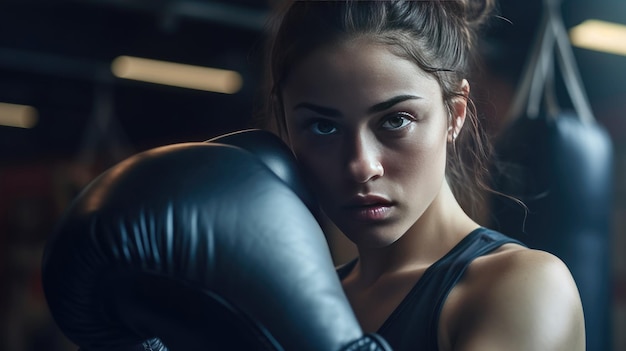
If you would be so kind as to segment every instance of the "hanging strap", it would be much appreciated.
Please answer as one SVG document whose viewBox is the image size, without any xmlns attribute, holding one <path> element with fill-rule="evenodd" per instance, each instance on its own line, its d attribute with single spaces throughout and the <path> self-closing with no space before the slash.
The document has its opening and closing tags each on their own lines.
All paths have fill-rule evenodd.
<svg viewBox="0 0 626 351">
<path fill-rule="evenodd" d="M 579 72 L 576 65 L 574 56 L 565 26 L 560 15 L 560 0 L 544 0 L 544 8 L 537 36 L 534 42 L 530 57 L 522 73 L 522 78 L 506 119 L 509 120 L 525 116 L 536 119 L 540 114 L 542 100 L 546 105 L 546 109 L 551 117 L 556 117 L 560 109 L 553 92 L 555 51 L 559 68 L 566 86 L 568 93 L 578 117 L 585 122 L 591 122 L 595 121 Z"/>
<path fill-rule="evenodd" d="M 560 0 L 545 0 L 549 11 L 551 25 L 556 37 L 556 50 L 558 60 L 566 87 L 578 116 L 584 122 L 592 123 L 595 119 L 576 63 L 570 40 L 559 10 Z"/>
</svg>

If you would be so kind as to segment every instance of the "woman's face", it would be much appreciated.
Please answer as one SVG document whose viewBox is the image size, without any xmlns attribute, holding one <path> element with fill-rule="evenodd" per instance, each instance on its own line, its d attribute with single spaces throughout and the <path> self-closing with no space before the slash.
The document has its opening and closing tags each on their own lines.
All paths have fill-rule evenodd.
<svg viewBox="0 0 626 351">
<path fill-rule="evenodd" d="M 369 247 L 384 247 L 396 241 L 416 223 L 429 207 L 442 188 L 445 173 L 448 114 L 438 82 L 412 62 L 392 53 L 387 46 L 359 40 L 355 40 L 315 51 L 294 68 L 284 85 L 282 93 L 289 141 L 323 210 L 342 232 L 358 245 Z"/>
</svg>

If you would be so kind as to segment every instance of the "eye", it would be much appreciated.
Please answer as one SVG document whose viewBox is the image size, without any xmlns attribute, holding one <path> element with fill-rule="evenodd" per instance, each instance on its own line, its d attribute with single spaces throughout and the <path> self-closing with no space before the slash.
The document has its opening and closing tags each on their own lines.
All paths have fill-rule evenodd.
<svg viewBox="0 0 626 351">
<path fill-rule="evenodd" d="M 410 114 L 406 113 L 398 113 L 385 117 L 381 125 L 383 129 L 390 130 L 395 130 L 400 129 L 405 127 L 412 122 L 413 122 L 414 118 Z"/>
<path fill-rule="evenodd" d="M 329 135 L 337 133 L 338 130 L 334 123 L 330 121 L 321 119 L 319 120 L 315 120 L 310 123 L 308 127 L 314 134 L 321 135 Z"/>
</svg>

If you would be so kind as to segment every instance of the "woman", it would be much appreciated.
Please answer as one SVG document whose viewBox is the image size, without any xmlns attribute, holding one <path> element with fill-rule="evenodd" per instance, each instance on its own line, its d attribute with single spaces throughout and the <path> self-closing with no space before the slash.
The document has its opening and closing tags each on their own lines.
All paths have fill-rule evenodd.
<svg viewBox="0 0 626 351">
<path fill-rule="evenodd" d="M 395 350 L 583 350 L 585 342 L 583 314 L 577 288 L 566 266 L 552 254 L 529 249 L 505 236 L 480 226 L 470 215 L 481 191 L 488 148 L 470 99 L 469 69 L 476 29 L 494 5 L 489 1 L 298 1 L 288 4 L 273 32 L 270 54 L 270 105 L 275 127 L 291 147 L 302 166 L 324 214 L 358 247 L 358 258 L 338 270 L 345 292 L 364 331 L 380 333 Z"/>
</svg>

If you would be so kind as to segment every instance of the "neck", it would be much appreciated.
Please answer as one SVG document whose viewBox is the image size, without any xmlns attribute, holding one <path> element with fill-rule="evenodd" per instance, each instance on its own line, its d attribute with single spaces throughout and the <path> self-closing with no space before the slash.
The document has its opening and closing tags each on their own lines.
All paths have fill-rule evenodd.
<svg viewBox="0 0 626 351">
<path fill-rule="evenodd" d="M 468 234 L 479 226 L 462 209 L 454 197 L 447 182 L 444 181 L 440 192 L 429 207 L 419 219 L 399 240 L 384 248 L 370 248 L 358 247 L 359 261 L 355 271 L 363 281 L 375 282 L 382 276 L 427 268 L 446 254 Z"/>
</svg>

